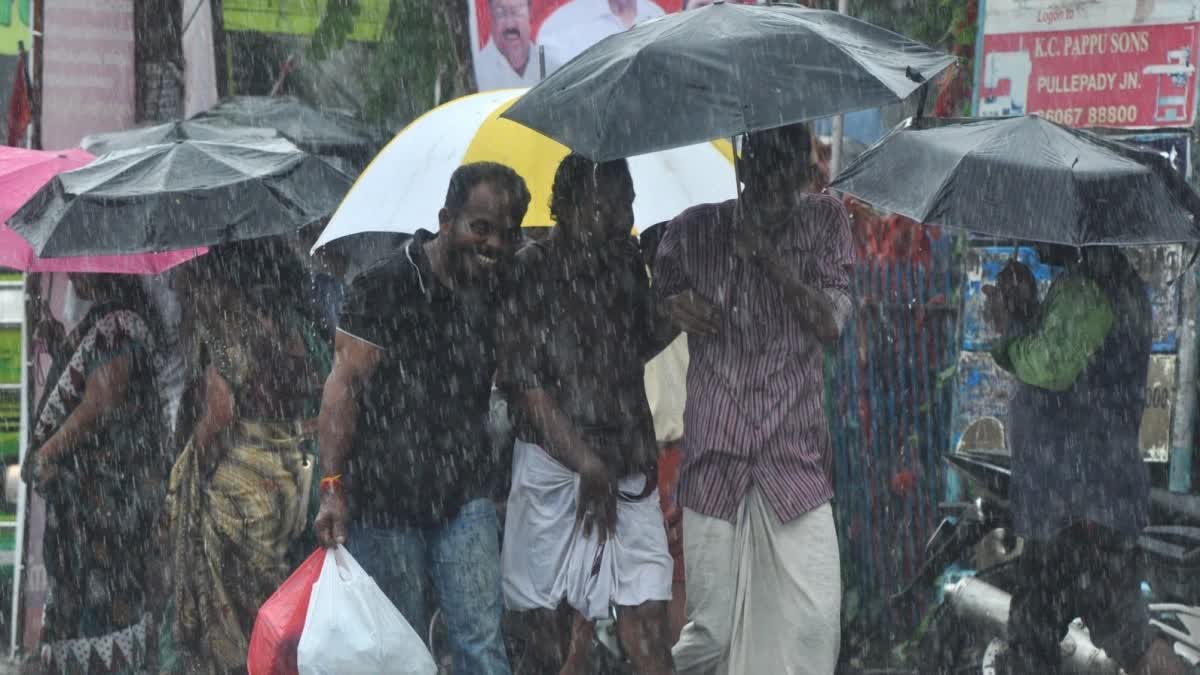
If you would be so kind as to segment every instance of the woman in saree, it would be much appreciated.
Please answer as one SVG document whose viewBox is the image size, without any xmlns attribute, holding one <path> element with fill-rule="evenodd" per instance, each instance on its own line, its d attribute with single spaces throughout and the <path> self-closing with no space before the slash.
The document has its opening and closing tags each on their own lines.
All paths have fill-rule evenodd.
<svg viewBox="0 0 1200 675">
<path fill-rule="evenodd" d="M 290 574 L 289 547 L 306 528 L 308 497 L 311 493 L 313 456 L 308 443 L 313 437 L 321 387 L 329 366 L 328 349 L 298 292 L 303 289 L 303 271 L 298 262 L 277 249 L 254 248 L 227 253 L 245 262 L 226 266 L 198 284 L 196 298 L 200 412 L 172 472 L 170 482 L 170 511 L 174 557 L 175 634 L 203 672 L 240 672 L 245 666 L 249 636 L 259 607 Z"/>
<path fill-rule="evenodd" d="M 43 663 L 54 673 L 118 673 L 139 671 L 146 666 L 152 619 L 146 594 L 160 555 L 152 535 L 162 510 L 169 459 L 164 455 L 162 407 L 156 390 L 155 349 L 159 330 L 148 299 L 136 278 L 117 275 L 69 275 L 75 296 L 93 305 L 69 334 L 53 318 L 45 317 L 39 328 L 53 336 L 52 362 L 37 412 L 31 447 L 38 448 L 25 459 L 24 478 L 46 501 L 43 553 L 48 582 L 41 633 Z"/>
</svg>

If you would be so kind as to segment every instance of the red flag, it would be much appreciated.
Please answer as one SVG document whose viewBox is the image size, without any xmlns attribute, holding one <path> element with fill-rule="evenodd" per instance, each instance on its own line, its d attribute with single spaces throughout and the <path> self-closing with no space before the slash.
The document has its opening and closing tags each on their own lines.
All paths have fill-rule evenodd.
<svg viewBox="0 0 1200 675">
<path fill-rule="evenodd" d="M 26 68 L 26 60 L 25 53 L 22 49 L 17 58 L 17 66 L 12 91 L 8 102 L 7 121 L 7 146 L 21 146 L 25 136 L 25 132 L 32 121 L 32 108 L 30 96 L 30 90 Z"/>
</svg>

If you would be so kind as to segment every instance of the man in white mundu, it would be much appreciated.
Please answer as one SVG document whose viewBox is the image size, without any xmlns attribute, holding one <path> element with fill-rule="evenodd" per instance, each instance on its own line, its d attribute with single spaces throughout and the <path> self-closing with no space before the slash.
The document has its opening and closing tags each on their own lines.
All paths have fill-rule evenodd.
<svg viewBox="0 0 1200 675">
<path fill-rule="evenodd" d="M 633 183 L 625 160 L 598 165 L 576 154 L 564 159 L 555 176 L 550 209 L 556 224 L 548 239 L 531 244 L 519 253 L 512 286 L 516 290 L 501 316 L 499 384 L 509 398 L 517 433 L 502 555 L 504 597 L 508 609 L 535 612 L 540 635 L 531 640 L 532 672 L 558 672 L 564 663 L 575 611 L 589 621 L 608 617 L 610 605 L 617 607 L 617 631 L 636 672 L 644 675 L 673 673 L 665 605 L 671 596 L 673 570 L 657 490 L 657 445 L 643 381 L 644 364 L 670 341 L 670 326 L 660 335 L 652 306 L 647 272 L 633 236 Z"/>
</svg>

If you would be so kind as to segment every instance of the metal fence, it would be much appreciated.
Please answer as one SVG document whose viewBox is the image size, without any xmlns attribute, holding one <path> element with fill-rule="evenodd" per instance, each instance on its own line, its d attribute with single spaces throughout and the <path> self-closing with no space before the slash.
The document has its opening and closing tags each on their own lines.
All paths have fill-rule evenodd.
<svg viewBox="0 0 1200 675">
<path fill-rule="evenodd" d="M 961 269 L 953 238 L 936 241 L 928 263 L 872 261 L 857 265 L 852 276 L 857 312 L 845 329 L 840 344 L 826 359 L 827 402 L 834 453 L 835 503 L 843 563 L 846 617 L 885 627 L 917 622 L 925 606 L 888 609 L 885 600 L 912 579 L 923 560 L 923 547 L 939 521 L 937 507 L 942 489 L 943 468 L 940 458 L 949 446 L 954 392 Z"/>
</svg>

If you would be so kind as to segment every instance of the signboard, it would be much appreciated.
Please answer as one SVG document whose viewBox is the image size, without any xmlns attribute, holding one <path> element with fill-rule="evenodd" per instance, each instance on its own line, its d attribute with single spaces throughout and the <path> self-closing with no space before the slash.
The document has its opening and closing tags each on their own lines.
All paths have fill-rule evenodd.
<svg viewBox="0 0 1200 675">
<path fill-rule="evenodd" d="M 26 48 L 31 48 L 31 0 L 0 0 L 0 54 L 7 55 L 15 55 L 18 51 L 19 43 L 24 42 Z"/>
<path fill-rule="evenodd" d="M 6 106 L 12 91 L 17 69 L 17 56 L 20 44 L 24 43 L 27 50 L 32 48 L 31 18 L 31 0 L 0 0 L 0 105 Z M 7 116 L 3 114 L 0 118 L 0 140 L 7 137 Z"/>
<path fill-rule="evenodd" d="M 1138 13 L 1132 1 L 1096 0 L 1051 3 L 1038 0 L 1004 0 L 986 3 L 977 94 L 977 115 L 984 116 L 1035 114 L 1071 127 L 1155 128 L 1192 126 L 1196 111 L 1196 61 L 1200 46 L 1200 26 L 1192 12 L 1191 4 L 1166 0 L 1154 3 L 1153 11 Z"/>
<path fill-rule="evenodd" d="M 1185 23 L 1200 20 L 1194 0 L 986 0 L 983 16 L 985 33 L 1030 33 L 1079 30 L 1125 26 L 1141 26 Z"/>
<path fill-rule="evenodd" d="M 533 86 L 542 79 L 541 53 L 545 53 L 545 75 L 549 74 L 601 39 L 643 22 L 666 14 L 714 4 L 714 0 L 466 0 L 469 4 L 470 29 L 475 73 L 479 91 Z"/>
<path fill-rule="evenodd" d="M 48 149 L 62 149 L 76 147 L 84 136 L 94 133 L 119 130 L 135 126 L 134 0 L 55 0 L 46 4 L 44 18 L 42 136 L 43 146 Z"/>
<path fill-rule="evenodd" d="M 222 0 L 223 29 L 227 31 L 311 36 L 319 25 L 328 0 Z M 349 37 L 352 41 L 377 42 L 386 22 L 391 0 L 358 0 L 355 4 L 357 9 Z"/>
</svg>

